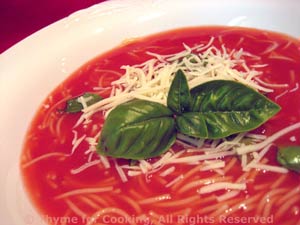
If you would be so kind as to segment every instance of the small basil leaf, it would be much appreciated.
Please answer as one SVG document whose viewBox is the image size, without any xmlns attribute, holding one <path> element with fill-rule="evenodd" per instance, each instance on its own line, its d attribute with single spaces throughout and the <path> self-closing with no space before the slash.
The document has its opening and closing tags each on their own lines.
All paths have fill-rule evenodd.
<svg viewBox="0 0 300 225">
<path fill-rule="evenodd" d="M 255 129 L 265 122 L 279 111 L 280 107 L 256 91 L 238 82 L 223 80 L 215 80 L 199 85 L 191 90 L 192 101 L 190 110 L 192 114 L 188 113 L 182 118 L 177 118 L 177 127 L 179 131 L 191 136 L 205 138 L 214 139 L 226 137 L 230 135 Z M 189 132 L 187 128 L 187 123 L 193 124 Z M 196 123 L 197 117 L 200 122 Z M 207 129 L 207 134 L 203 131 Z M 206 127 L 200 127 L 201 124 Z"/>
<path fill-rule="evenodd" d="M 300 146 L 291 146 L 289 147 L 285 147 L 279 148 L 277 155 L 277 160 L 281 165 L 290 170 L 297 171 L 295 172 L 300 172 Z"/>
<path fill-rule="evenodd" d="M 167 105 L 174 113 L 179 114 L 183 113 L 184 111 L 188 111 L 190 104 L 191 98 L 187 80 L 182 70 L 178 70 L 175 75 L 170 87 L 167 99 Z"/>
<path fill-rule="evenodd" d="M 175 123 L 172 112 L 168 108 L 161 104 L 149 101 L 141 100 L 136 99 L 118 106 L 110 112 L 104 124 L 99 141 L 97 146 L 97 150 L 99 154 L 110 156 L 117 158 L 134 159 L 145 159 L 157 156 L 168 150 L 171 145 L 175 142 L 176 135 L 175 128 Z"/>
<path fill-rule="evenodd" d="M 89 106 L 103 99 L 102 98 L 102 97 L 96 94 L 90 93 L 86 93 L 82 95 L 68 100 L 66 105 L 65 112 L 73 113 L 80 112 L 83 108 L 83 106 L 80 100 L 81 97 L 85 99 L 87 106 Z"/>
</svg>

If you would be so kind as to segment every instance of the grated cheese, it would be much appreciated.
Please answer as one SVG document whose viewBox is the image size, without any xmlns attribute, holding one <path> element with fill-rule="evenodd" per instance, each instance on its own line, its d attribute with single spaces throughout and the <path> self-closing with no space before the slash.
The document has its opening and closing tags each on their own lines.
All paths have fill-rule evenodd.
<svg viewBox="0 0 300 225">
<path fill-rule="evenodd" d="M 241 166 L 243 169 L 244 170 L 245 170 L 247 163 L 248 159 L 247 154 L 243 154 L 241 157 Z"/>
<path fill-rule="evenodd" d="M 139 163 L 140 169 L 141 169 L 143 173 L 147 173 L 148 171 L 152 169 L 152 165 L 146 161 L 144 160 L 139 160 L 140 164 Z"/>
<path fill-rule="evenodd" d="M 114 160 L 115 167 L 120 177 L 122 182 L 127 182 L 128 180 L 128 179 L 122 168 L 119 166 L 116 160 Z"/>
<path fill-rule="evenodd" d="M 266 87 L 277 88 L 285 88 L 290 86 L 287 84 L 271 84 L 264 81 L 259 78 L 256 77 L 255 80 L 260 83 Z"/>
<path fill-rule="evenodd" d="M 183 50 L 175 54 L 161 55 L 149 52 L 146 53 L 154 58 L 137 65 L 125 65 L 121 67 L 126 72 L 117 80 L 112 82 L 112 86 L 111 96 L 90 106 L 84 107 L 83 114 L 78 123 L 81 123 L 89 118 L 94 113 L 100 110 L 108 111 L 120 104 L 128 101 L 134 98 L 144 99 L 158 102 L 166 105 L 167 94 L 173 78 L 177 70 L 181 69 L 185 72 L 190 88 L 194 87 L 202 83 L 215 79 L 236 80 L 245 84 L 257 90 L 268 92 L 272 92 L 272 90 L 262 86 L 255 82 L 254 78 L 262 74 L 254 68 L 246 64 L 246 57 L 258 57 L 246 52 L 242 49 L 236 50 L 233 49 L 229 54 L 223 44 L 220 50 L 213 45 L 214 39 L 212 36 L 206 45 L 201 44 L 191 47 L 183 43 Z M 243 66 L 243 71 L 235 69 L 239 65 Z M 259 66 L 256 62 L 256 67 L 259 68 Z M 84 103 L 81 98 L 80 101 Z"/>
<path fill-rule="evenodd" d="M 269 150 L 272 145 L 273 144 L 270 144 L 268 145 L 262 149 L 259 153 L 255 152 L 252 153 L 257 153 L 257 155 L 254 155 L 254 159 L 248 164 L 246 166 L 246 164 L 242 167 L 244 171 L 249 171 L 250 168 L 254 168 L 252 167 L 259 162 L 265 155 Z M 246 156 L 246 154 L 244 154 L 243 156 L 242 154 L 242 158 L 244 155 Z"/>
<path fill-rule="evenodd" d="M 287 134 L 292 131 L 299 129 L 300 129 L 300 122 L 298 122 L 283 129 L 279 131 L 267 138 L 263 141 L 259 143 L 251 145 L 245 145 L 236 148 L 237 154 L 241 155 L 244 154 L 252 152 L 257 151 L 265 147 L 273 142 L 279 138 Z"/>
<path fill-rule="evenodd" d="M 275 97 L 275 101 L 278 101 L 278 99 L 289 93 L 288 89 L 287 91 L 286 89 L 285 91 Z"/>
<path fill-rule="evenodd" d="M 203 139 L 196 139 L 185 135 L 180 133 L 178 133 L 177 136 L 177 141 L 178 139 L 183 141 L 189 144 L 190 144 L 194 145 L 189 147 L 191 147 L 195 146 L 199 148 L 203 146 L 205 140 Z"/>
<path fill-rule="evenodd" d="M 176 159 L 172 160 L 172 163 L 176 164 L 177 163 L 189 163 L 197 161 L 201 161 L 211 159 L 222 158 L 226 156 L 234 155 L 237 153 L 234 151 L 225 151 L 227 152 L 215 153 L 217 154 L 201 155 L 189 156 Z"/>
<path fill-rule="evenodd" d="M 72 142 L 72 144 L 73 146 L 78 139 L 78 132 L 76 130 L 72 130 L 72 131 L 74 135 Z"/>
<path fill-rule="evenodd" d="M 89 101 L 82 96 L 81 96 L 76 100 L 80 103 L 82 103 L 80 104 L 84 107 L 82 108 L 87 108 L 87 102 Z"/>
<path fill-rule="evenodd" d="M 255 163 L 247 166 L 250 168 L 252 168 L 264 170 L 272 172 L 283 173 L 288 173 L 288 169 L 282 167 L 276 166 L 267 165 L 263 164 Z"/>
<path fill-rule="evenodd" d="M 297 91 L 299 88 L 299 83 L 296 83 L 295 88 L 291 89 L 289 92 L 291 93 Z"/>
<path fill-rule="evenodd" d="M 163 155 L 159 160 L 152 165 L 154 167 L 152 168 L 156 168 L 160 167 L 165 164 L 165 163 L 172 155 L 172 153 L 168 151 L 168 152 Z"/>
<path fill-rule="evenodd" d="M 102 163 L 106 169 L 110 168 L 110 164 L 109 161 L 106 156 L 100 155 L 100 159 Z"/>
<path fill-rule="evenodd" d="M 258 134 L 247 133 L 246 136 L 246 137 L 259 140 L 263 140 L 267 138 L 267 136 L 266 135 Z"/>
<path fill-rule="evenodd" d="M 175 166 L 173 166 L 160 173 L 160 176 L 164 177 L 174 172 L 175 170 Z"/>
<path fill-rule="evenodd" d="M 71 152 L 71 154 L 72 156 L 77 148 L 86 137 L 88 135 L 84 134 L 79 138 L 78 139 L 74 139 L 77 138 L 77 132 L 76 132 L 73 140 L 72 143 L 73 146 Z"/>
<path fill-rule="evenodd" d="M 140 171 L 133 171 L 131 170 L 127 172 L 128 176 L 132 176 L 130 177 L 134 176 L 137 176 L 142 174 L 142 172 Z"/>
<path fill-rule="evenodd" d="M 77 174 L 91 167 L 100 163 L 102 161 L 98 160 L 93 160 L 95 161 L 88 162 L 79 167 L 75 169 L 73 169 L 71 170 L 71 174 Z"/>
<path fill-rule="evenodd" d="M 276 42 L 271 42 L 270 46 L 268 46 L 266 50 L 265 50 L 261 53 L 259 54 L 261 55 L 268 54 L 272 52 L 277 48 L 279 47 L 279 44 Z"/>
<path fill-rule="evenodd" d="M 201 171 L 205 171 L 214 169 L 221 168 L 225 167 L 225 162 L 223 161 L 214 161 L 210 162 L 208 161 L 203 162 L 208 165 L 202 167 L 200 170 Z"/>
</svg>

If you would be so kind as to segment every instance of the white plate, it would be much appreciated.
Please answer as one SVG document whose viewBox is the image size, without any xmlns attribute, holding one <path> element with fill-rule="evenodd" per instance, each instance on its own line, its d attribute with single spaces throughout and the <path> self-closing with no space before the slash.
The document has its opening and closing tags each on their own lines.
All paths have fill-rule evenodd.
<svg viewBox="0 0 300 225">
<path fill-rule="evenodd" d="M 49 92 L 63 80 L 73 71 L 88 60 L 105 51 L 117 45 L 124 39 L 148 34 L 177 27 L 205 25 L 236 25 L 261 28 L 283 32 L 300 38 L 300 0 L 251 0 L 247 1 L 233 0 L 142 0 L 116 0 L 102 3 L 76 13 L 34 34 L 3 53 L 0 57 L 0 101 L 1 105 L 0 118 L 0 188 L 0 218 L 1 224 L 10 225 L 14 224 L 21 225 L 37 225 L 42 223 L 27 198 L 22 188 L 18 167 L 20 152 L 24 135 L 36 109 Z"/>
</svg>

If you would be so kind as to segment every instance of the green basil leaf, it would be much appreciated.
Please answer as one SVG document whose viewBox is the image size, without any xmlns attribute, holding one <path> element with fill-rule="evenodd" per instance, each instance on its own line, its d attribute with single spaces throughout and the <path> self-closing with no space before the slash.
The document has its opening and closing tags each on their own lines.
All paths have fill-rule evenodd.
<svg viewBox="0 0 300 225">
<path fill-rule="evenodd" d="M 175 123 L 172 111 L 163 105 L 154 102 L 136 99 L 118 106 L 110 112 L 104 124 L 99 141 L 97 146 L 97 150 L 99 154 L 110 156 L 117 158 L 134 159 L 145 159 L 157 156 L 168 150 L 171 145 L 175 142 L 176 135 L 175 128 Z"/>
<path fill-rule="evenodd" d="M 208 132 L 204 115 L 199 114 L 201 113 L 188 112 L 190 113 L 185 113 L 181 115 L 176 117 L 176 125 L 177 129 L 180 133 L 185 134 L 189 136 L 196 137 L 208 137 Z"/>
<path fill-rule="evenodd" d="M 265 122 L 280 110 L 279 106 L 254 90 L 238 82 L 223 80 L 215 80 L 199 85 L 191 90 L 192 101 L 191 104 L 191 113 L 186 113 L 181 117 L 176 118 L 177 128 L 180 132 L 190 136 L 213 139 L 226 137 L 230 135 L 255 129 Z M 187 128 L 189 122 L 191 128 Z M 206 129 L 208 133 L 204 133 Z M 197 117 L 199 121 L 197 122 Z"/>
<path fill-rule="evenodd" d="M 73 113 L 80 112 L 83 108 L 83 106 L 79 100 L 80 97 L 82 97 L 86 100 L 87 106 L 89 106 L 103 99 L 102 98 L 102 97 L 96 94 L 90 93 L 85 93 L 82 95 L 68 100 L 66 105 L 65 112 Z"/>
<path fill-rule="evenodd" d="M 279 148 L 277 155 L 277 160 L 281 165 L 290 170 L 297 171 L 295 172 L 300 172 L 300 146 L 290 146 L 288 147 L 283 147 Z"/>
<path fill-rule="evenodd" d="M 194 137 L 212 139 L 217 139 L 222 138 L 238 133 L 252 130 L 256 128 L 261 122 L 258 115 L 255 110 L 251 110 L 247 111 L 221 112 L 205 112 L 207 113 L 197 112 L 185 113 L 181 116 L 176 117 L 177 129 L 182 133 Z M 190 128 L 186 127 L 190 126 Z"/>
<path fill-rule="evenodd" d="M 178 70 L 175 75 L 170 87 L 167 99 L 167 105 L 174 113 L 179 114 L 183 113 L 184 111 L 188 111 L 190 104 L 191 98 L 188 83 L 186 78 L 182 70 Z"/>
</svg>

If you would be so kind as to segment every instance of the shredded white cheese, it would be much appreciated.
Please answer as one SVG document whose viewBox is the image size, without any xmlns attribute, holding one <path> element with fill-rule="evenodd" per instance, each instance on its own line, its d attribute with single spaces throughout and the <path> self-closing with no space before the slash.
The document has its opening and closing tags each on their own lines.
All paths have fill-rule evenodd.
<svg viewBox="0 0 300 225">
<path fill-rule="evenodd" d="M 75 169 L 73 169 L 71 170 L 71 174 L 77 174 L 91 167 L 100 163 L 100 160 L 93 160 L 95 161 L 88 162 L 79 167 Z"/>
<path fill-rule="evenodd" d="M 203 163 L 207 164 L 201 168 L 200 171 L 205 171 L 214 169 L 221 168 L 225 167 L 225 161 L 214 161 L 212 162 L 206 161 Z"/>
<path fill-rule="evenodd" d="M 100 155 L 100 159 L 102 163 L 106 169 L 110 168 L 110 164 L 109 161 L 106 156 Z"/>
<path fill-rule="evenodd" d="M 122 182 L 127 182 L 128 180 L 128 179 L 122 168 L 119 166 L 116 160 L 114 160 L 115 167 L 119 175 Z"/>
<path fill-rule="evenodd" d="M 299 129 L 300 129 L 300 122 L 298 122 L 279 131 L 267 138 L 263 141 L 259 143 L 251 145 L 245 145 L 236 148 L 237 154 L 241 155 L 244 154 L 260 150 L 261 149 L 275 141 L 277 139 L 287 134 L 292 131 Z"/>
<path fill-rule="evenodd" d="M 254 157 L 254 159 L 248 164 L 245 163 L 243 167 L 242 167 L 244 171 L 249 171 L 250 168 L 255 168 L 255 166 L 265 155 L 269 150 L 271 146 L 271 144 L 269 144 L 258 153 L 256 152 L 252 152 L 254 153 L 252 154 L 257 153 L 257 155 L 253 155 Z M 244 157 L 248 155 L 244 154 L 243 153 L 242 158 L 244 155 Z"/>
<path fill-rule="evenodd" d="M 288 169 L 282 167 L 276 166 L 267 165 L 263 164 L 256 163 L 254 164 L 248 165 L 248 167 L 258 169 L 264 170 L 272 172 L 283 173 L 288 173 Z"/>
<path fill-rule="evenodd" d="M 73 146 L 71 151 L 71 155 L 73 155 L 78 146 L 79 146 L 86 137 L 86 134 L 83 134 L 81 137 L 76 140 L 72 140 L 74 141 Z M 76 137 L 77 138 L 76 134 L 74 137 L 75 138 Z"/>
<path fill-rule="evenodd" d="M 160 176 L 164 177 L 174 172 L 175 170 L 175 166 L 173 166 L 160 173 Z"/>
<path fill-rule="evenodd" d="M 227 48 L 223 44 L 220 50 L 213 45 L 214 37 L 212 37 L 206 45 L 201 44 L 191 47 L 183 43 L 183 51 L 174 54 L 164 55 L 148 52 L 153 58 L 143 63 L 136 65 L 125 65 L 120 67 L 126 71 L 120 79 L 112 82 L 113 86 L 111 96 L 90 106 L 84 107 L 83 114 L 77 123 L 81 123 L 89 118 L 94 113 L 101 110 L 108 111 L 120 104 L 128 101 L 134 98 L 144 99 L 158 102 L 166 105 L 167 94 L 171 83 L 176 72 L 180 69 L 185 72 L 190 88 L 194 87 L 200 84 L 214 79 L 235 80 L 245 84 L 257 90 L 268 92 L 272 92 L 273 90 L 258 84 L 254 79 L 262 73 L 254 69 L 260 68 L 257 63 L 255 68 L 247 65 L 246 59 L 250 57 L 256 57 L 242 50 L 232 50 L 229 55 Z M 244 70 L 237 70 L 236 66 L 241 66 Z"/>
<path fill-rule="evenodd" d="M 184 157 L 172 160 L 172 163 L 176 164 L 177 163 L 189 163 L 197 161 L 201 161 L 211 159 L 222 158 L 226 156 L 234 155 L 237 153 L 234 151 L 228 151 L 219 153 L 214 154 L 210 154 L 206 155 L 205 154 L 201 155 L 189 156 Z"/>
</svg>

